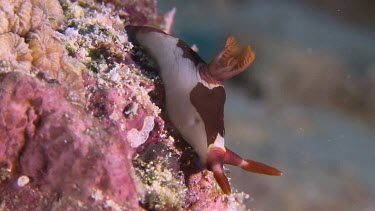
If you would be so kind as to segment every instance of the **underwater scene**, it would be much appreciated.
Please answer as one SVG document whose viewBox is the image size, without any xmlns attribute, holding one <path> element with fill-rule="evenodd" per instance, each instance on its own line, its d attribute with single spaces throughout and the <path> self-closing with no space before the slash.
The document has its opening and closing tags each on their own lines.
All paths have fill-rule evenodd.
<svg viewBox="0 0 375 211">
<path fill-rule="evenodd" d="M 256 211 L 375 210 L 375 99 L 375 3 L 369 0 L 351 1 L 308 0 L 304 1 L 216 0 L 199 1 L 113 0 L 0 0 L 0 210 L 92 210 L 96 211 L 171 210 L 251 210 Z"/>
<path fill-rule="evenodd" d="M 198 47 L 200 55 L 209 63 L 216 51 L 222 47 L 227 36 L 234 35 L 243 44 L 250 44 L 256 55 L 256 59 L 245 72 L 226 82 L 227 99 L 225 109 L 226 146 L 242 156 L 264 162 L 283 171 L 284 175 L 280 177 L 269 177 L 249 173 L 235 167 L 228 166 L 230 181 L 237 190 L 249 194 L 249 198 L 245 203 L 252 210 L 375 210 L 375 181 L 372 177 L 375 173 L 375 127 L 375 27 L 375 15 L 370 11 L 375 5 L 370 1 L 347 2 L 339 1 L 227 1 L 192 1 L 182 3 L 178 1 L 160 1 L 158 6 L 165 10 L 177 7 L 173 31 L 177 36 Z"/>
</svg>

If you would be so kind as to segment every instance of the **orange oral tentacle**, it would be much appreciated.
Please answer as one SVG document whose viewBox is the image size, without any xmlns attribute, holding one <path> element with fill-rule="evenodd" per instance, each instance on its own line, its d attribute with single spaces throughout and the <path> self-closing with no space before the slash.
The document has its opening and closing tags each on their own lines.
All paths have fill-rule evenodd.
<svg viewBox="0 0 375 211">
<path fill-rule="evenodd" d="M 255 173 L 268 175 L 273 176 L 279 176 L 283 175 L 283 173 L 277 169 L 262 163 L 255 161 L 247 159 L 245 160 L 244 160 L 243 164 L 240 165 L 241 168 L 247 171 Z"/>
<path fill-rule="evenodd" d="M 225 156 L 225 152 L 222 148 L 216 147 L 212 147 L 209 151 L 206 166 L 207 164 L 207 169 L 213 172 L 214 176 L 215 179 L 218 184 L 222 190 L 224 194 L 230 194 L 231 192 L 231 188 L 228 180 L 226 176 L 225 175 L 223 168 L 223 161 Z"/>
<path fill-rule="evenodd" d="M 227 148 L 223 149 L 218 147 L 212 147 L 209 151 L 207 161 L 207 166 L 208 170 L 212 171 L 215 179 L 222 190 L 226 194 L 230 194 L 231 190 L 230 185 L 226 176 L 223 169 L 223 164 L 229 164 L 234 166 L 238 166 L 245 170 L 250 172 L 268 175 L 275 176 L 281 176 L 282 172 L 272 167 L 262 163 L 255 161 L 241 158 L 241 157 Z"/>
<path fill-rule="evenodd" d="M 241 167 L 243 169 L 250 172 L 268 175 L 273 176 L 281 176 L 283 173 L 277 169 L 262 163 L 255 161 L 247 159 L 244 159 L 239 156 L 227 148 L 226 149 L 226 150 L 223 162 L 224 164 L 228 164 Z"/>
<path fill-rule="evenodd" d="M 214 177 L 216 181 L 220 187 L 222 189 L 223 193 L 228 195 L 231 194 L 231 188 L 228 180 L 224 173 L 223 166 L 220 164 L 215 164 L 212 169 L 214 176 Z"/>
</svg>

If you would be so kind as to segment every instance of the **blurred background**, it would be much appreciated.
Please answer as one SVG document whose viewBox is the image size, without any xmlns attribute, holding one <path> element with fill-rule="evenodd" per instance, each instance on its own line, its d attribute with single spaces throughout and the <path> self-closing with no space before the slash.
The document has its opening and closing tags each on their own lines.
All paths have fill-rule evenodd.
<svg viewBox="0 0 375 211">
<path fill-rule="evenodd" d="M 265 1 L 257 0 L 217 0 L 205 1 L 192 0 L 188 1 L 158 1 L 159 9 L 164 12 L 177 8 L 173 30 L 174 35 L 182 39 L 191 45 L 196 44 L 202 58 L 209 62 L 224 44 L 227 35 L 234 35 L 242 45 L 251 44 L 256 54 L 256 60 L 247 71 L 226 82 L 227 97 L 225 118 L 226 130 L 226 145 L 242 156 L 270 164 L 286 173 L 281 177 L 270 177 L 252 174 L 228 166 L 232 185 L 239 191 L 243 191 L 251 195 L 246 205 L 253 210 L 277 211 L 326 210 L 375 210 L 375 16 L 375 1 L 369 0 L 355 1 L 321 0 L 290 1 L 284 0 Z"/>
</svg>

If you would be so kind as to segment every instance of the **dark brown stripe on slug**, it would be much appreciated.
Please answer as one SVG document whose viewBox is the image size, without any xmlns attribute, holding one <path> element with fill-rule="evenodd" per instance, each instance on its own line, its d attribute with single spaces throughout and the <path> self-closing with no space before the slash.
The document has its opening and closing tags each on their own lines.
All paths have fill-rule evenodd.
<svg viewBox="0 0 375 211">
<path fill-rule="evenodd" d="M 191 102 L 197 110 L 204 122 L 207 138 L 207 145 L 214 143 L 218 133 L 223 137 L 225 132 L 224 125 L 224 105 L 226 97 L 224 87 L 220 86 L 210 89 L 205 86 L 201 83 L 198 83 L 193 89 L 190 94 L 190 98 Z"/>
<path fill-rule="evenodd" d="M 178 44 L 177 42 L 177 47 L 181 48 L 183 52 L 183 57 L 189 59 L 196 65 L 198 65 L 200 63 L 206 64 L 202 58 L 200 58 L 200 57 L 196 52 L 192 50 L 190 46 L 183 41 L 179 39 Z"/>
</svg>

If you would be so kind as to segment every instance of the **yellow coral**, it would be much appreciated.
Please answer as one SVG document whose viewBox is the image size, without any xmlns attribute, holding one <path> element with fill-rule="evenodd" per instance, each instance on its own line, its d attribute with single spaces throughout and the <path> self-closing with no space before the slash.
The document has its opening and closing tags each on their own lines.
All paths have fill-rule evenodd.
<svg viewBox="0 0 375 211">
<path fill-rule="evenodd" d="M 31 0 L 33 5 L 41 9 L 47 17 L 50 23 L 52 29 L 56 29 L 60 27 L 65 21 L 65 17 L 61 6 L 58 0 Z"/>
<path fill-rule="evenodd" d="M 48 73 L 48 77 L 57 78 L 57 73 L 60 68 L 60 61 L 64 53 L 65 48 L 60 42 L 56 36 L 54 31 L 47 27 L 42 27 L 42 28 L 31 33 L 28 40 L 29 45 L 32 52 L 33 62 L 32 62 L 34 66 L 42 70 L 46 70 Z"/>
<path fill-rule="evenodd" d="M 30 1 L 28 0 L 24 0 L 26 1 L 19 1 L 19 5 L 16 6 L 15 9 L 16 14 L 14 16 L 14 21 L 12 29 L 13 32 L 18 34 L 21 36 L 23 36 L 27 34 L 27 33 L 30 29 L 31 24 L 30 23 L 31 17 L 32 5 Z"/>
<path fill-rule="evenodd" d="M 48 19 L 46 13 L 45 15 L 42 9 L 38 7 L 34 6 L 33 6 L 32 10 L 31 25 L 31 29 L 35 29 L 40 27 L 42 26 L 49 25 Z"/>
<path fill-rule="evenodd" d="M 8 24 L 8 31 L 4 31 L 4 28 L 2 28 L 3 33 L 4 32 L 8 32 L 10 31 L 15 33 L 21 36 L 24 36 L 29 31 L 31 26 L 30 22 L 32 13 L 32 5 L 30 1 L 31 0 L 2 0 L 1 4 L 0 5 L 0 10 L 4 13 L 1 21 L 5 20 Z"/>
<path fill-rule="evenodd" d="M 68 56 L 66 51 L 60 40 L 56 36 L 55 32 L 48 26 L 42 26 L 41 28 L 29 34 L 28 39 L 33 59 L 32 63 L 35 67 L 43 72 L 48 79 L 57 79 L 63 87 L 67 89 L 66 97 L 72 102 L 83 104 L 82 100 L 84 99 L 84 86 L 81 77 L 82 70 L 87 68 L 77 60 Z"/>
<path fill-rule="evenodd" d="M 0 35 L 0 44 L 1 48 L 0 53 L 0 60 L 2 64 L 7 64 L 11 66 L 6 68 L 8 68 L 16 70 L 22 70 L 27 72 L 28 73 L 30 71 L 31 67 L 31 63 L 32 59 L 30 51 L 28 48 L 28 45 L 24 42 L 24 38 L 22 38 L 18 35 L 13 33 L 8 32 Z M 3 68 L 5 68 L 4 65 Z"/>
<path fill-rule="evenodd" d="M 41 26 L 46 23 L 49 23 L 52 29 L 56 29 L 62 25 L 65 21 L 65 17 L 61 6 L 57 0 L 1 0 L 0 9 L 0 33 L 12 32 L 17 34 L 21 36 L 24 36 L 31 30 Z"/>
<path fill-rule="evenodd" d="M 63 87 L 66 87 L 68 91 L 66 97 L 69 101 L 74 102 L 81 104 L 83 104 L 84 96 L 84 87 L 83 82 L 81 77 L 82 71 L 87 68 L 81 63 L 77 60 L 73 58 L 68 56 L 64 56 L 61 60 L 60 64 L 62 69 L 62 70 L 58 72 L 58 75 L 57 80 L 61 83 Z"/>
<path fill-rule="evenodd" d="M 9 21 L 7 17 L 7 14 L 3 11 L 0 8 L 0 34 L 2 34 L 8 32 L 9 32 Z"/>
</svg>

